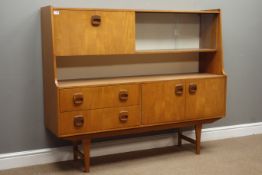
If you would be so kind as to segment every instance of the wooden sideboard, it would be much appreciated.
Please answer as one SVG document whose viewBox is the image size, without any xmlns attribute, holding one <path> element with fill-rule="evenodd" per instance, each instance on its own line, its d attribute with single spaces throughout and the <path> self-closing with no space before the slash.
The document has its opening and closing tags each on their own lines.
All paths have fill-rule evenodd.
<svg viewBox="0 0 262 175">
<path fill-rule="evenodd" d="M 41 8 L 43 65 L 45 126 L 59 138 L 73 141 L 74 159 L 83 158 L 84 162 L 84 171 L 88 172 L 90 160 L 89 153 L 91 139 L 96 138 L 123 135 L 176 128 L 178 132 L 178 146 L 182 139 L 195 144 L 197 154 L 200 154 L 200 145 L 202 124 L 213 122 L 225 116 L 226 106 L 226 91 L 227 77 L 224 71 L 223 62 L 222 36 L 221 25 L 221 10 L 187 11 L 134 10 L 102 9 L 88 9 L 56 8 L 50 6 Z M 140 57 L 154 55 L 160 55 L 164 56 L 168 54 L 175 55 L 183 54 L 186 60 L 188 55 L 196 55 L 198 63 L 197 71 L 185 73 L 161 74 L 93 78 L 59 79 L 58 60 L 68 59 L 77 60 L 73 57 L 98 56 L 110 57 L 121 55 L 122 59 L 131 55 L 140 55 Z M 185 137 L 180 128 L 189 126 L 195 127 L 196 139 Z M 83 146 L 83 153 L 78 148 L 80 142 Z M 150 29 L 161 32 L 159 35 Z"/>
</svg>

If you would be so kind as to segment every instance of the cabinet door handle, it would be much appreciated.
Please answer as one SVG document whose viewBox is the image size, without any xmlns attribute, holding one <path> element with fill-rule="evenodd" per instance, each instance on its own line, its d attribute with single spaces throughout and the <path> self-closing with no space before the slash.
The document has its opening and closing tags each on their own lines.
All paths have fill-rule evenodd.
<svg viewBox="0 0 262 175">
<path fill-rule="evenodd" d="M 126 123 L 128 120 L 128 111 L 121 111 L 119 114 L 119 121 L 122 123 Z"/>
<path fill-rule="evenodd" d="M 74 126 L 77 127 L 82 127 L 84 124 L 84 117 L 81 115 L 77 116 L 75 116 L 74 119 Z"/>
<path fill-rule="evenodd" d="M 97 15 L 93 15 L 91 18 L 91 24 L 96 27 L 99 26 L 100 26 L 101 22 L 101 16 Z"/>
<path fill-rule="evenodd" d="M 83 104 L 84 100 L 84 97 L 82 93 L 75 93 L 73 96 L 73 101 L 74 105 L 79 105 Z"/>
<path fill-rule="evenodd" d="M 183 95 L 183 89 L 184 89 L 182 84 L 177 84 L 175 88 L 175 93 L 178 97 L 179 96 Z"/>
<path fill-rule="evenodd" d="M 119 93 L 119 100 L 123 102 L 128 100 L 128 91 L 126 90 L 120 90 Z"/>
<path fill-rule="evenodd" d="M 197 84 L 193 83 L 189 84 L 189 93 L 191 94 L 195 94 L 197 91 Z"/>
</svg>

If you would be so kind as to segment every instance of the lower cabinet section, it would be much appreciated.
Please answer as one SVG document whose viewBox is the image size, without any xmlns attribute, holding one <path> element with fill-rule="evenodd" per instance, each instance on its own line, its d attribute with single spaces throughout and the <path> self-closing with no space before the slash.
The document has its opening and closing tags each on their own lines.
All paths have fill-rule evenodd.
<svg viewBox="0 0 262 175">
<path fill-rule="evenodd" d="M 142 127 L 144 126 L 164 124 L 215 118 L 225 114 L 226 76 L 222 76 L 218 78 L 206 78 L 184 79 L 150 82 L 146 82 L 139 84 L 131 84 L 99 87 L 94 88 L 84 87 L 82 104 L 85 109 L 79 108 L 63 108 L 66 106 L 59 106 L 63 109 L 72 110 L 67 112 L 62 110 L 59 116 L 59 136 L 63 137 L 89 133 L 107 131 L 119 129 L 130 128 L 138 126 Z M 73 99 L 72 94 L 79 91 L 73 88 L 60 91 L 60 101 L 64 102 L 59 104 L 73 103 Z M 119 101 L 122 90 L 124 94 L 125 101 Z M 93 105 L 96 105 L 99 109 L 88 108 Z"/>
<path fill-rule="evenodd" d="M 65 136 L 81 134 L 99 131 L 104 131 L 116 129 L 132 127 L 137 126 L 141 124 L 141 111 L 140 106 L 130 106 L 132 107 L 109 108 L 99 109 L 95 110 L 81 111 L 65 112 L 60 114 L 59 119 L 59 133 L 61 136 Z"/>
</svg>

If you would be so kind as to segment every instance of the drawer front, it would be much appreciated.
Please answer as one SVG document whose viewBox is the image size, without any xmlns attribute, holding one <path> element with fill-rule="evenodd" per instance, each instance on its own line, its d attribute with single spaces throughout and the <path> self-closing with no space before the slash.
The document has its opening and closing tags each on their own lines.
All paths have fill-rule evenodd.
<svg viewBox="0 0 262 175">
<path fill-rule="evenodd" d="M 141 121 L 140 106 L 132 106 L 130 107 L 110 108 L 93 110 L 83 111 L 78 111 L 61 113 L 59 117 L 59 131 L 60 136 L 74 135 L 79 134 L 112 130 L 116 129 L 133 127 L 140 125 Z"/>
<path fill-rule="evenodd" d="M 80 110 L 84 110 L 114 107 L 131 106 L 140 104 L 140 86 L 136 84 L 132 85 L 120 85 L 116 86 L 94 87 L 77 88 L 63 89 L 60 90 L 60 111 L 62 112 Z"/>
<path fill-rule="evenodd" d="M 54 41 L 55 51 L 56 55 L 60 56 L 81 55 L 122 54 L 129 53 L 133 53 L 135 45 L 135 17 L 134 12 L 108 11 L 99 11 L 77 10 L 54 10 L 53 14 L 54 28 Z"/>
</svg>

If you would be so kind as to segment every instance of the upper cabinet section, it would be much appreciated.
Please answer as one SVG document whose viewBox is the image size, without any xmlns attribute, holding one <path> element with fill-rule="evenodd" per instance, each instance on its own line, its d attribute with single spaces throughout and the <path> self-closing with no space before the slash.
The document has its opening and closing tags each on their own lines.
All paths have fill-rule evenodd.
<svg viewBox="0 0 262 175">
<path fill-rule="evenodd" d="M 55 55 L 60 56 L 85 55 L 100 55 L 123 54 L 128 54 L 134 52 L 135 42 L 134 40 L 135 36 L 135 13 L 130 11 L 106 11 L 63 9 L 53 9 L 53 17 L 54 45 Z"/>
<path fill-rule="evenodd" d="M 59 8 L 45 7 L 50 9 L 48 17 L 52 24 L 52 36 L 53 52 L 54 56 L 71 56 L 94 55 L 137 54 L 168 53 L 216 52 L 218 47 L 219 27 L 219 20 L 220 14 L 219 10 L 209 11 L 182 11 L 126 10 L 94 9 L 81 9 Z"/>
</svg>

